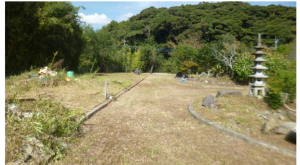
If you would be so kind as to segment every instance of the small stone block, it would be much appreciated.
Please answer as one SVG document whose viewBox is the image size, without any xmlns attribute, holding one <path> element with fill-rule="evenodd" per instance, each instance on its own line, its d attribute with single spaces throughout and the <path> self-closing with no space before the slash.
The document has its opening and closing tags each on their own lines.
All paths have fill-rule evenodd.
<svg viewBox="0 0 300 165">
<path fill-rule="evenodd" d="M 216 98 L 221 97 L 225 95 L 241 95 L 243 94 L 239 91 L 231 91 L 221 90 L 217 92 Z"/>
</svg>

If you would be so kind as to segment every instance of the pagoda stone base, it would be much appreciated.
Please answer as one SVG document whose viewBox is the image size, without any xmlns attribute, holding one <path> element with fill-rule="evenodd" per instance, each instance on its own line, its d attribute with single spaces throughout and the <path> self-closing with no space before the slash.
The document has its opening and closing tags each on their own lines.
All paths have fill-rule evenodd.
<svg viewBox="0 0 300 165">
<path fill-rule="evenodd" d="M 250 96 L 254 96 L 260 98 L 264 98 L 262 97 L 266 96 L 265 88 L 263 87 L 251 86 L 249 90 L 249 94 Z"/>
</svg>

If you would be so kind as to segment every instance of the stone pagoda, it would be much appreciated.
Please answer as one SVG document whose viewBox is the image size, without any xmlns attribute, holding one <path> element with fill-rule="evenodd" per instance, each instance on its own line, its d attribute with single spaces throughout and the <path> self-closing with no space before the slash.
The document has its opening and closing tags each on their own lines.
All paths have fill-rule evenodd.
<svg viewBox="0 0 300 165">
<path fill-rule="evenodd" d="M 265 90 L 264 86 L 267 85 L 262 80 L 269 77 L 263 73 L 263 70 L 267 70 L 268 68 L 263 66 L 262 63 L 268 61 L 264 59 L 263 60 L 262 55 L 268 54 L 264 52 L 261 50 L 267 47 L 261 45 L 261 35 L 259 32 L 258 37 L 258 42 L 257 46 L 253 47 L 256 49 L 256 52 L 252 53 L 252 55 L 255 55 L 255 59 L 253 61 L 255 62 L 255 66 L 249 68 L 251 69 L 255 72 L 253 73 L 255 74 L 248 76 L 254 79 L 252 83 L 250 83 L 251 86 L 249 91 L 249 95 L 261 98 L 264 96 L 265 96 Z"/>
</svg>

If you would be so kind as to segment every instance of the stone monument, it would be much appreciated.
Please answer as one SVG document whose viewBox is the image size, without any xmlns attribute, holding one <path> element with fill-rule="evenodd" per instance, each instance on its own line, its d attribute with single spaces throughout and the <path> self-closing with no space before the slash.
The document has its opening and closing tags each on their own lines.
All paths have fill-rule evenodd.
<svg viewBox="0 0 300 165">
<path fill-rule="evenodd" d="M 264 97 L 266 95 L 264 86 L 267 85 L 262 80 L 269 77 L 263 73 L 263 70 L 267 70 L 268 68 L 263 66 L 262 63 L 268 61 L 262 58 L 262 56 L 268 53 L 263 52 L 262 49 L 266 48 L 266 47 L 261 45 L 261 35 L 259 32 L 258 37 L 258 42 L 257 46 L 253 47 L 256 49 L 256 52 L 252 53 L 252 55 L 255 55 L 255 59 L 253 60 L 255 64 L 255 66 L 249 68 L 251 69 L 255 72 L 253 73 L 255 74 L 248 76 L 254 79 L 252 83 L 250 83 L 251 87 L 250 86 L 249 94 L 250 96 L 254 96 L 260 98 Z"/>
</svg>

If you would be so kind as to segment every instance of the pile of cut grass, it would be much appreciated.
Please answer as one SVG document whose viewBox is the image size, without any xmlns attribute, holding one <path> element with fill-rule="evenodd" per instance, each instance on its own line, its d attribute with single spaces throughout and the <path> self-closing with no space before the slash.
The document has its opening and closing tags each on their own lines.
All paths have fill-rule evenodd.
<svg viewBox="0 0 300 165">
<path fill-rule="evenodd" d="M 78 135 L 79 131 L 79 120 L 82 115 L 84 115 L 80 109 L 74 109 L 72 110 L 65 107 L 58 103 L 54 103 L 50 101 L 45 101 L 39 100 L 28 103 L 29 102 L 21 102 L 16 99 L 17 94 L 15 97 L 8 100 L 9 104 L 14 104 L 18 106 L 18 110 L 23 113 L 25 112 L 32 113 L 32 117 L 26 117 L 11 113 L 6 106 L 5 121 L 5 161 L 10 162 L 24 159 L 22 152 L 23 152 L 22 148 L 24 144 L 28 143 L 26 139 L 29 137 L 34 137 L 40 141 L 48 148 L 54 151 L 55 155 L 54 160 L 58 159 L 64 156 L 63 153 L 64 149 L 61 145 L 62 143 L 66 143 L 70 141 Z"/>
</svg>

